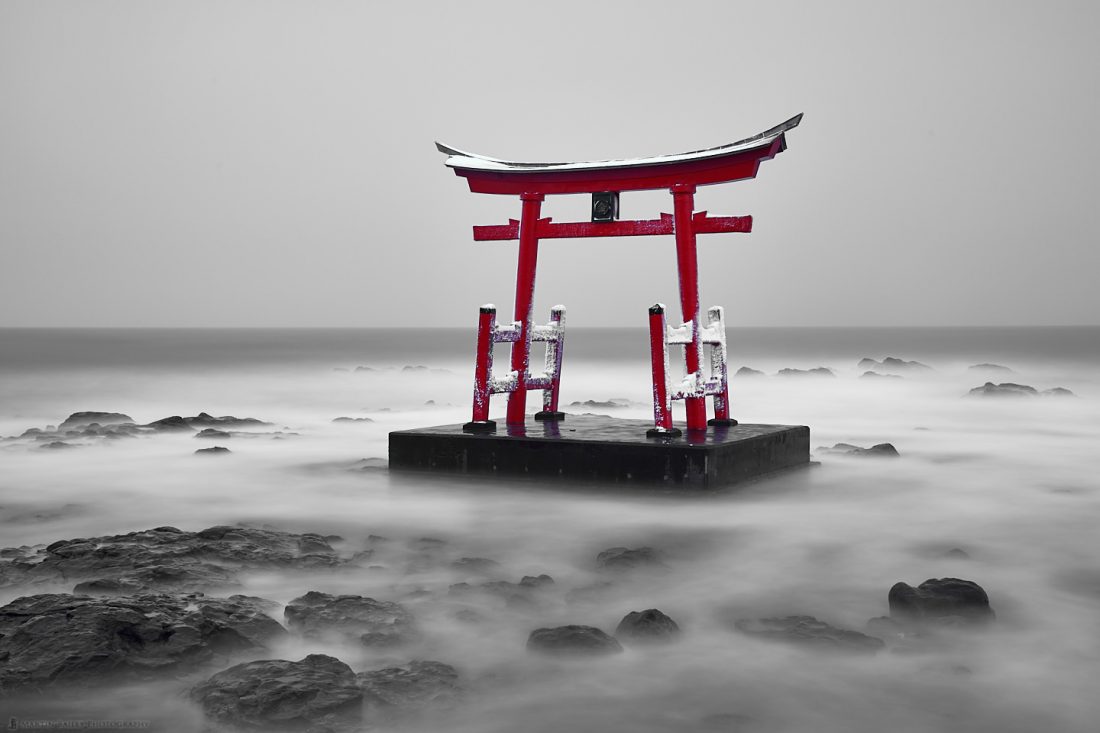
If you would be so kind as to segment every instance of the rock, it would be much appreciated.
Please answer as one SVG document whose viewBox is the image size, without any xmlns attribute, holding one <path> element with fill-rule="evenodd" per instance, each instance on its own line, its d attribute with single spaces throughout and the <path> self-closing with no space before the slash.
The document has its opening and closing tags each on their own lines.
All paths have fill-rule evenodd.
<svg viewBox="0 0 1100 733">
<path fill-rule="evenodd" d="M 1076 395 L 1071 391 L 1065 388 L 1056 387 L 1050 389 L 1044 390 L 1040 393 L 1042 396 L 1051 397 L 1075 397 Z"/>
<path fill-rule="evenodd" d="M 173 416 L 151 422 L 146 426 L 159 430 L 196 430 L 204 428 L 242 428 L 268 426 L 272 424 L 253 418 L 237 418 L 233 416 L 214 417 L 202 411 L 198 416 L 189 417 Z"/>
<path fill-rule="evenodd" d="M 655 608 L 639 612 L 635 611 L 628 614 L 621 620 L 615 632 L 615 636 L 621 639 L 628 639 L 635 642 L 666 642 L 674 639 L 680 635 L 680 628 L 670 617 Z"/>
<path fill-rule="evenodd" d="M 858 653 L 875 653 L 884 647 L 884 643 L 881 639 L 851 630 L 837 628 L 810 616 L 795 616 L 768 618 L 756 620 L 737 620 L 733 626 L 740 632 L 760 638 L 794 644 L 822 650 Z"/>
<path fill-rule="evenodd" d="M 214 455 L 231 453 L 230 449 L 222 446 L 216 446 L 207 448 L 197 449 L 194 453 L 198 455 Z"/>
<path fill-rule="evenodd" d="M 356 637 L 366 646 L 386 646 L 403 643 L 414 637 L 413 616 L 400 604 L 354 595 L 333 595 L 310 590 L 307 594 L 291 601 L 283 612 L 288 626 L 308 637 L 319 637 L 331 632 L 345 636 Z"/>
<path fill-rule="evenodd" d="M 872 379 L 904 379 L 900 375 L 888 374 L 883 374 L 872 371 L 866 371 L 861 376 L 861 378 Z"/>
<path fill-rule="evenodd" d="M 130 416 L 120 413 L 88 411 L 73 413 L 60 424 L 55 431 L 59 432 L 84 427 L 94 423 L 101 426 L 127 423 L 131 424 L 135 422 Z"/>
<path fill-rule="evenodd" d="M 907 371 L 932 371 L 931 367 L 916 361 L 908 361 L 893 357 L 885 357 L 881 363 L 869 358 L 863 358 L 857 363 L 858 368 L 866 370 Z"/>
<path fill-rule="evenodd" d="M 965 551 L 957 547 L 946 551 L 943 555 L 944 557 L 954 559 L 970 559 L 970 555 Z"/>
<path fill-rule="evenodd" d="M 0 669 L 0 691 L 22 686 L 36 687 L 73 684 L 98 685 L 112 679 L 143 680 L 185 673 L 214 659 L 217 655 L 260 650 L 287 634 L 281 625 L 266 614 L 257 600 L 241 596 L 208 599 L 200 594 L 147 594 L 108 599 L 68 594 L 47 594 L 22 597 L 0 608 L 0 658 L 5 660 Z"/>
<path fill-rule="evenodd" d="M 576 408 L 578 407 L 598 409 L 617 409 L 630 407 L 631 403 L 627 400 L 615 399 L 609 399 L 605 401 L 590 400 L 582 401 L 574 401 L 567 406 Z"/>
<path fill-rule="evenodd" d="M 744 366 L 743 366 L 735 372 L 734 377 L 759 377 L 766 376 L 764 372 Z"/>
<path fill-rule="evenodd" d="M 903 582 L 896 583 L 890 590 L 888 596 L 891 617 L 910 621 L 954 624 L 960 622 L 972 623 L 989 621 L 995 616 L 986 593 L 979 585 L 971 581 L 954 578 L 928 579 L 915 588 Z"/>
<path fill-rule="evenodd" d="M 375 422 L 371 418 L 363 417 L 351 417 L 341 416 L 333 419 L 332 423 L 371 423 Z"/>
<path fill-rule="evenodd" d="M 154 421 L 144 426 L 159 431 L 192 431 L 193 429 L 187 421 L 182 416 L 171 416 Z"/>
<path fill-rule="evenodd" d="M 406 365 L 402 367 L 401 371 L 405 373 L 422 373 L 431 371 L 429 367 L 422 365 Z"/>
<path fill-rule="evenodd" d="M 45 443 L 39 446 L 40 449 L 49 450 L 61 450 L 80 447 L 76 445 L 62 441 L 50 441 L 52 442 Z"/>
<path fill-rule="evenodd" d="M 413 661 L 404 667 L 392 667 L 359 673 L 357 677 L 370 713 L 374 716 L 390 718 L 415 712 L 431 707 L 446 706 L 456 701 L 462 693 L 458 684 L 459 676 L 454 667 L 437 661 Z"/>
<path fill-rule="evenodd" d="M 246 730 L 277 730 L 325 733 L 359 730 L 362 718 L 363 693 L 354 673 L 348 665 L 333 657 L 321 654 L 312 654 L 299 661 L 267 660 L 239 664 L 216 674 L 192 689 L 190 695 L 201 707 L 208 718 Z"/>
<path fill-rule="evenodd" d="M 79 583 L 73 589 L 74 593 L 93 595 L 124 595 L 156 590 L 183 592 L 193 592 L 239 586 L 235 573 L 223 567 L 208 563 L 197 562 L 188 564 L 153 565 L 111 577 L 99 578 Z"/>
<path fill-rule="evenodd" d="M 230 438 L 231 434 L 230 433 L 212 428 L 205 428 L 199 432 L 193 437 L 198 438 Z"/>
<path fill-rule="evenodd" d="M 201 411 L 198 416 L 183 418 L 191 427 L 196 428 L 212 427 L 231 428 L 241 428 L 269 426 L 273 424 L 254 418 L 239 418 L 232 416 L 227 416 L 215 417 Z"/>
<path fill-rule="evenodd" d="M 1014 373 L 1013 370 L 1005 366 L 989 363 L 983 363 L 970 366 L 968 369 L 974 371 L 996 372 L 1007 373 Z"/>
<path fill-rule="evenodd" d="M 900 457 L 900 455 L 894 446 L 889 443 L 876 444 L 870 448 L 865 448 L 845 443 L 838 443 L 831 447 L 820 446 L 817 450 L 824 453 L 831 454 L 864 457 L 884 457 L 891 458 Z"/>
<path fill-rule="evenodd" d="M 546 574 L 541 574 L 537 576 L 523 576 L 519 583 L 521 587 L 536 589 L 555 584 L 552 577 Z"/>
<path fill-rule="evenodd" d="M 463 557 L 450 564 L 453 569 L 471 574 L 484 575 L 493 573 L 500 569 L 500 564 L 493 560 L 486 558 L 472 557 Z"/>
<path fill-rule="evenodd" d="M 540 653 L 555 655 L 605 655 L 623 652 L 619 642 L 598 628 L 580 625 L 567 625 L 561 627 L 537 629 L 530 634 L 527 644 L 527 650 Z"/>
<path fill-rule="evenodd" d="M 777 376 L 790 377 L 803 377 L 808 376 L 831 377 L 836 377 L 833 371 L 824 367 L 819 367 L 807 370 L 788 368 L 782 369 L 777 372 Z"/>
<path fill-rule="evenodd" d="M 87 581 L 94 584 L 87 589 L 103 593 L 129 592 L 135 585 L 144 590 L 191 590 L 234 585 L 237 571 L 251 569 L 291 569 L 335 567 L 343 562 L 323 537 L 312 534 L 295 534 L 273 530 L 242 527 L 215 526 L 193 534 L 169 526 L 120 535 L 57 541 L 47 546 L 38 562 L 23 567 L 0 561 L 0 578 L 5 578 L 8 585 L 24 582 Z"/>
<path fill-rule="evenodd" d="M 1038 394 L 1037 390 L 1029 386 L 1012 383 L 1007 383 L 995 384 L 991 382 L 987 382 L 982 386 L 971 389 L 968 394 L 970 396 L 993 397 L 1020 397 L 1033 396 Z"/>
<path fill-rule="evenodd" d="M 613 547 L 598 553 L 596 560 L 596 567 L 603 570 L 633 570 L 643 568 L 663 568 L 667 567 L 661 560 L 656 550 L 651 547 L 643 547 L 632 549 L 624 547 Z"/>
</svg>

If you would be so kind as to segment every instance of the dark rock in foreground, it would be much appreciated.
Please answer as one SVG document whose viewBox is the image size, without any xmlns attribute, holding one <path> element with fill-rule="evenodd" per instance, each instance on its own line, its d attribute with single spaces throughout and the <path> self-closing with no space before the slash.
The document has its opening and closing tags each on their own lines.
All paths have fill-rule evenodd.
<svg viewBox="0 0 1100 733">
<path fill-rule="evenodd" d="M 680 628 L 673 619 L 657 609 L 650 609 L 640 612 L 635 611 L 628 614 L 621 620 L 615 632 L 615 636 L 621 639 L 637 642 L 666 642 L 674 639 L 680 635 Z"/>
<path fill-rule="evenodd" d="M 400 604 L 354 595 L 334 595 L 313 591 L 291 601 L 283 612 L 289 627 L 299 631 L 308 637 L 317 637 L 333 632 L 348 636 L 358 637 L 363 644 L 370 646 L 387 646 L 410 641 L 414 634 L 412 615 Z"/>
<path fill-rule="evenodd" d="M 967 395 L 971 396 L 994 397 L 1020 397 L 1033 396 L 1038 394 L 1037 390 L 1030 386 L 1011 383 L 1007 383 L 995 384 L 991 382 L 987 382 L 982 386 L 971 389 Z"/>
<path fill-rule="evenodd" d="M 215 455 L 231 453 L 230 449 L 222 446 L 213 446 L 213 447 L 198 449 L 193 452 L 198 455 Z"/>
<path fill-rule="evenodd" d="M 19 598 L 0 609 L 0 690 L 23 686 L 38 687 L 53 685 L 95 685 L 115 680 L 146 680 L 190 671 L 214 659 L 216 655 L 259 650 L 287 634 L 281 625 L 263 612 L 264 601 L 243 596 L 210 599 L 201 595 L 151 594 L 111 598 L 98 598 L 66 594 L 47 594 Z"/>
<path fill-rule="evenodd" d="M 817 449 L 821 452 L 831 454 L 865 457 L 885 457 L 892 458 L 901 456 L 892 444 L 888 443 L 877 444 L 869 448 L 865 448 L 845 443 L 838 443 L 830 448 L 822 446 Z"/>
<path fill-rule="evenodd" d="M 580 625 L 567 625 L 561 627 L 537 629 L 530 634 L 527 644 L 527 650 L 540 653 L 555 655 L 580 655 L 591 656 L 613 654 L 622 652 L 622 647 L 618 641 L 598 628 Z"/>
<path fill-rule="evenodd" d="M 454 667 L 437 661 L 413 661 L 404 667 L 393 667 L 360 673 L 357 677 L 372 717 L 392 718 L 432 707 L 446 706 L 456 701 L 462 693 L 458 684 L 459 676 Z"/>
<path fill-rule="evenodd" d="M 274 730 L 330 732 L 357 730 L 361 724 L 363 694 L 354 673 L 348 665 L 333 657 L 321 654 L 312 654 L 299 661 L 273 660 L 256 661 L 237 665 L 215 675 L 191 690 L 191 698 L 200 704 L 205 714 L 212 720 L 247 730 Z"/>
<path fill-rule="evenodd" d="M 982 622 L 992 620 L 995 614 L 990 606 L 988 597 L 984 589 L 975 582 L 954 578 L 928 579 L 915 588 L 903 582 L 896 583 L 889 591 L 888 598 L 891 616 L 905 620 L 938 623 Z"/>
<path fill-rule="evenodd" d="M 173 527 L 163 527 L 120 535 L 64 540 L 52 543 L 29 558 L 22 557 L 0 562 L 0 578 L 4 585 L 39 582 L 90 581 L 87 592 L 124 593 L 133 589 L 182 591 L 234 585 L 237 571 L 249 569 L 289 569 L 334 567 L 343 561 L 321 535 L 288 533 L 274 530 L 243 527 L 217 526 L 197 532 L 185 532 Z"/>
<path fill-rule="evenodd" d="M 790 377 L 819 376 L 817 377 L 835 377 L 834 372 L 830 369 L 823 367 L 818 367 L 807 370 L 788 368 L 781 369 L 777 372 L 777 376 Z"/>
<path fill-rule="evenodd" d="M 884 642 L 880 639 L 855 631 L 837 628 L 810 616 L 791 616 L 752 620 L 737 620 L 733 626 L 740 632 L 760 638 L 794 644 L 822 650 L 858 653 L 874 653 L 884 648 Z"/>
<path fill-rule="evenodd" d="M 655 549 L 651 547 L 643 547 L 631 549 L 624 547 L 613 547 L 598 553 L 596 560 L 596 567 L 603 570 L 632 570 L 644 568 L 666 568 Z"/>
<path fill-rule="evenodd" d="M 766 376 L 766 374 L 762 371 L 750 368 L 746 366 L 743 366 L 735 372 L 734 377 L 749 377 Z"/>
<path fill-rule="evenodd" d="M 57 427 L 57 432 L 62 432 L 95 424 L 101 425 L 130 424 L 135 422 L 130 416 L 120 413 L 89 411 L 73 413 Z"/>
</svg>

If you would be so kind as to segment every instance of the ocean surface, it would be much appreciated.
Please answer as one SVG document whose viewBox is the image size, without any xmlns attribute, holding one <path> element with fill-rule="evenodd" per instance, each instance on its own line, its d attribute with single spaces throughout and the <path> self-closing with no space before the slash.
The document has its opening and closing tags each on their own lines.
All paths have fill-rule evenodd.
<svg viewBox="0 0 1100 733">
<path fill-rule="evenodd" d="M 1096 732 L 1100 723 L 1100 510 L 1100 328 L 730 329 L 727 336 L 731 373 L 745 365 L 766 375 L 731 379 L 732 415 L 744 423 L 809 424 L 812 446 L 894 444 L 900 459 L 865 459 L 814 450 L 818 466 L 717 494 L 623 493 L 585 485 L 562 490 L 531 483 L 391 475 L 385 468 L 388 431 L 467 421 L 470 413 L 474 340 L 472 329 L 0 329 L 0 546 L 16 548 L 172 525 L 189 532 L 225 523 L 341 536 L 340 551 L 351 556 L 378 534 L 401 546 L 428 536 L 445 541 L 438 563 L 383 562 L 381 567 L 301 576 L 271 572 L 248 575 L 243 592 L 284 604 L 310 590 L 359 594 L 406 604 L 424 633 L 412 648 L 380 650 L 297 638 L 267 656 L 296 660 L 312 652 L 332 653 L 357 671 L 430 658 L 458 667 L 468 694 L 459 707 L 403 723 L 402 730 L 491 732 L 723 730 L 751 733 Z M 889 646 L 877 655 L 840 655 L 754 638 L 734 630 L 732 621 L 803 614 L 849 630 L 866 631 L 869 619 L 887 615 L 890 586 L 944 577 L 970 579 L 986 589 L 997 620 L 983 629 L 946 628 L 924 642 Z M 560 401 L 565 411 L 651 418 L 648 338 L 641 329 L 578 329 L 567 332 Z M 49 700 L 16 695 L 0 701 L 4 716 L 151 719 L 153 730 L 200 731 L 202 715 L 187 698 L 185 681 L 171 680 Z M 123 439 L 75 438 L 70 449 L 49 449 L 24 430 L 57 425 L 76 411 L 122 412 L 138 423 L 201 413 L 258 418 L 273 424 L 224 439 L 227 456 L 195 456 L 195 449 L 211 445 L 186 432 Z M 526 637 L 535 628 L 583 623 L 612 632 L 626 612 L 660 608 L 684 629 L 679 643 L 596 659 L 546 659 L 525 652 Z M 499 562 L 498 580 L 548 573 L 555 585 L 530 607 L 448 593 L 452 583 L 480 582 L 449 563 L 466 556 Z M 594 566 L 599 551 L 616 546 L 656 548 L 667 568 L 611 578 Z M 1068 389 L 1074 396 L 972 397 L 967 392 L 989 381 Z M 931 369 L 893 370 L 901 378 L 865 377 L 859 360 L 916 359 Z M 31 593 L 72 591 L 61 586 L 0 587 L 0 604 Z M 781 377 L 780 368 L 833 369 L 833 377 Z M 476 610 L 480 622 L 458 621 L 461 609 Z M 613 408 L 572 404 L 615 400 Z M 503 413 L 504 397 L 495 397 L 493 415 Z"/>
</svg>

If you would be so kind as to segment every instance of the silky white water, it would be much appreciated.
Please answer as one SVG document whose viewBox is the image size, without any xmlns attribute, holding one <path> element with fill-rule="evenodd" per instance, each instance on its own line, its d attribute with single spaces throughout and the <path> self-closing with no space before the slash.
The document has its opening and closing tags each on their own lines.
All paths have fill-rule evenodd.
<svg viewBox="0 0 1100 733">
<path fill-rule="evenodd" d="M 268 572 L 247 576 L 243 592 L 285 603 L 310 590 L 359 594 L 407 604 L 424 634 L 412 649 L 379 650 L 295 640 L 267 655 L 296 660 L 311 652 L 332 653 L 359 671 L 424 658 L 458 667 L 468 692 L 461 707 L 405 725 L 406 729 L 473 731 L 645 731 L 696 730 L 853 732 L 984 731 L 1096 731 L 1100 714 L 1095 688 L 1100 672 L 1100 486 L 1095 463 L 1100 438 L 1100 329 L 729 330 L 730 371 L 746 364 L 770 376 L 731 380 L 732 413 L 743 423 L 809 424 L 812 445 L 893 443 L 901 459 L 861 459 L 815 452 L 819 466 L 717 494 L 685 496 L 390 473 L 385 468 L 388 431 L 468 421 L 472 374 L 473 332 L 333 331 L 0 331 L 0 436 L 58 424 L 72 411 L 120 411 L 140 422 L 201 412 L 269 420 L 275 426 L 221 441 L 230 455 L 194 456 L 194 449 L 211 445 L 188 434 L 160 434 L 122 440 L 74 440 L 78 448 L 50 451 L 29 440 L 0 441 L 0 546 L 35 545 L 170 525 L 186 530 L 239 523 L 342 536 L 338 549 L 348 555 L 367 546 L 369 534 L 390 538 L 375 567 L 309 574 Z M 944 631 L 940 642 L 911 654 L 889 649 L 873 656 L 836 656 L 758 640 L 729 629 L 729 619 L 806 614 L 855 631 L 886 613 L 890 585 L 940 577 L 968 578 L 985 588 L 998 618 L 986 631 Z M 579 331 L 566 335 L 562 408 L 644 419 L 651 415 L 646 335 L 641 331 Z M 0 700 L 0 712 L 28 717 L 149 719 L 154 730 L 199 730 L 202 717 L 185 696 L 185 682 L 172 680 L 50 700 Z M 678 644 L 597 659 L 549 660 L 525 652 L 526 637 L 534 628 L 572 623 L 596 626 L 610 633 L 626 612 L 656 607 L 685 630 Z M 500 562 L 499 580 L 548 573 L 556 582 L 537 605 L 517 608 L 494 599 L 447 594 L 450 584 L 478 580 L 450 567 L 460 557 L 485 557 Z M 595 569 L 595 554 L 612 546 L 656 547 L 670 570 L 609 578 Z M 1077 397 L 979 398 L 963 396 L 987 380 L 1071 389 Z M 899 379 L 861 378 L 860 357 L 916 359 L 934 368 Z M 418 562 L 407 545 L 424 536 L 446 541 L 431 562 Z M 0 604 L 30 593 L 71 592 L 71 585 L 0 588 Z M 781 368 L 834 368 L 836 378 L 773 376 Z M 572 401 L 628 400 L 628 408 L 570 408 Z M 988 374 L 967 368 L 984 361 L 1004 364 L 1014 373 Z M 460 607 L 479 611 L 481 623 L 459 623 L 452 615 Z M 608 580 L 614 584 L 582 598 L 566 594 Z M 339 416 L 369 417 L 373 422 L 332 423 Z M 366 470 L 348 470 L 363 458 L 374 459 Z"/>
</svg>

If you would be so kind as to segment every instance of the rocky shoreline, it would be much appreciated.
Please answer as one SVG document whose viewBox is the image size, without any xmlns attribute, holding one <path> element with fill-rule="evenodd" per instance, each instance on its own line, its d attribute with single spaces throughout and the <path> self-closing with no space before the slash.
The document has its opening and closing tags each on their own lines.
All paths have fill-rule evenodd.
<svg viewBox="0 0 1100 733">
<path fill-rule="evenodd" d="M 167 681 L 203 712 L 208 730 L 284 730 L 349 733 L 427 713 L 449 710 L 478 694 L 478 681 L 467 679 L 461 659 L 435 660 L 406 656 L 406 662 L 358 670 L 333 655 L 316 651 L 294 660 L 271 657 L 291 641 L 305 648 L 314 643 L 350 650 L 382 650 L 392 659 L 415 653 L 425 634 L 438 633 L 421 627 L 409 600 L 430 604 L 488 598 L 487 609 L 521 613 L 533 623 L 525 645 L 513 642 L 511 654 L 548 660 L 595 660 L 637 649 L 671 646 L 692 632 L 658 609 L 626 610 L 613 634 L 583 622 L 600 587 L 564 588 L 547 574 L 524 576 L 518 583 L 502 578 L 504 565 L 490 558 L 450 556 L 442 540 L 423 538 L 400 543 L 371 535 L 362 548 L 339 537 L 244 526 L 216 526 L 193 533 L 165 526 L 120 535 L 62 540 L 34 548 L 6 548 L 0 552 L 0 585 L 10 590 L 31 591 L 0 608 L 0 698 L 13 699 L 62 694 L 67 690 L 107 689 L 116 684 Z M 864 631 L 840 628 L 808 615 L 763 618 L 717 617 L 731 630 L 761 644 L 783 644 L 812 653 L 875 654 L 885 652 L 907 653 L 923 644 L 934 644 L 940 631 L 973 633 L 995 618 L 984 589 L 969 580 L 930 579 L 915 587 L 899 582 L 886 594 L 891 615 L 870 619 Z M 460 573 L 470 579 L 392 599 L 324 592 L 310 588 L 320 572 L 353 579 L 378 567 L 378 561 L 406 568 L 404 572 Z M 601 551 L 590 561 L 604 588 L 631 582 L 652 583 L 674 570 L 658 547 L 617 547 Z M 303 591 L 287 604 L 238 592 L 251 572 L 282 572 Z M 534 625 L 551 599 L 574 609 L 575 623 L 554 626 Z M 452 613 L 455 623 L 492 628 L 493 618 L 468 607 Z"/>
</svg>

